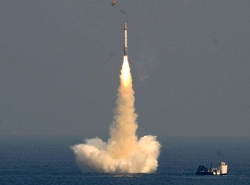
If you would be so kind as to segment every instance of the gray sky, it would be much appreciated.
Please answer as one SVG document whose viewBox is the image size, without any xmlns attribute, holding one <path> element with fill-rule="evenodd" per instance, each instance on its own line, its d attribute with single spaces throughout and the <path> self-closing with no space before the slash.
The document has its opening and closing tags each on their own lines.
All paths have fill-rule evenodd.
<svg viewBox="0 0 250 185">
<path fill-rule="evenodd" d="M 113 0 L 56 0 L 52 1 L 30 0 L 7 0 L 0 3 L 0 126 L 0 135 L 72 135 L 107 136 L 109 132 L 109 126 L 112 122 L 123 56 L 124 22 L 128 24 L 128 50 L 136 99 L 135 103 L 139 127 L 137 132 L 139 136 L 150 134 L 162 136 L 248 136 L 250 128 L 250 35 L 250 26 L 249 22 L 250 14 L 250 0 L 244 0 L 150 0 L 118 0 L 114 8 L 110 5 Z"/>
</svg>

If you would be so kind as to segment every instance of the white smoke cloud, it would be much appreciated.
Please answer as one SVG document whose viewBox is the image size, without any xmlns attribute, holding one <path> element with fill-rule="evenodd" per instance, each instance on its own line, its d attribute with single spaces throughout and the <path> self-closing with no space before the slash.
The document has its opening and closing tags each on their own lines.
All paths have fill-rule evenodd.
<svg viewBox="0 0 250 185">
<path fill-rule="evenodd" d="M 158 164 L 157 157 L 158 159 L 160 145 L 158 141 L 156 141 L 156 136 L 144 136 L 138 141 L 136 147 L 130 153 L 126 158 L 113 158 L 111 153 L 108 150 L 108 146 L 113 144 L 108 144 L 104 142 L 98 138 L 90 139 L 86 140 L 86 144 L 79 144 L 71 147 L 74 151 L 76 158 L 77 162 L 84 171 L 96 172 L 117 173 L 151 173 L 157 170 Z"/>
<path fill-rule="evenodd" d="M 136 121 L 137 117 L 134 106 L 134 92 L 132 86 L 132 79 L 127 58 L 125 55 L 120 77 L 121 84 L 118 90 L 117 102 L 117 107 L 114 118 L 114 121 L 110 128 L 110 138 L 107 143 L 102 141 L 100 138 L 88 139 L 86 140 L 85 144 L 79 144 L 71 147 L 75 154 L 77 163 L 81 166 L 84 171 L 102 172 L 111 173 L 151 173 L 157 170 L 158 164 L 157 160 L 159 156 L 161 144 L 156 140 L 156 136 L 144 136 L 138 140 L 136 134 L 136 130 L 138 126 Z"/>
</svg>

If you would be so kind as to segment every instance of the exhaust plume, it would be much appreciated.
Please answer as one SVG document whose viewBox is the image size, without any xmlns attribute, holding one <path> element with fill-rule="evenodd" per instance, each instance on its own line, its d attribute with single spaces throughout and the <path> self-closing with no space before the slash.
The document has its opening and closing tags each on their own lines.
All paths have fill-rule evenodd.
<svg viewBox="0 0 250 185">
<path fill-rule="evenodd" d="M 127 55 L 124 58 L 120 78 L 120 86 L 118 90 L 117 101 L 116 100 L 117 107 L 115 112 L 113 124 L 110 127 L 110 138 L 107 143 L 98 138 L 91 139 L 87 139 L 85 144 L 79 144 L 71 147 L 76 156 L 76 161 L 84 171 L 112 173 L 151 173 L 157 170 L 158 164 L 157 160 L 159 155 L 161 146 L 156 139 L 156 136 L 145 136 L 139 139 L 139 141 L 135 131 L 138 127 L 136 120 L 138 115 L 135 113 L 134 102 L 135 101 L 133 88 L 132 87 L 132 79 Z"/>
</svg>

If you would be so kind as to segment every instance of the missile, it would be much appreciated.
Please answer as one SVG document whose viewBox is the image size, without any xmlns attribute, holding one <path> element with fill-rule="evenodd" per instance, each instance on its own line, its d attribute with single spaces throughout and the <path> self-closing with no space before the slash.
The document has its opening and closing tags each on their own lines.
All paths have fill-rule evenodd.
<svg viewBox="0 0 250 185">
<path fill-rule="evenodd" d="M 125 22 L 124 31 L 124 43 L 125 41 L 124 48 L 124 56 L 127 56 L 128 55 L 128 51 L 127 40 L 127 25 Z"/>
</svg>

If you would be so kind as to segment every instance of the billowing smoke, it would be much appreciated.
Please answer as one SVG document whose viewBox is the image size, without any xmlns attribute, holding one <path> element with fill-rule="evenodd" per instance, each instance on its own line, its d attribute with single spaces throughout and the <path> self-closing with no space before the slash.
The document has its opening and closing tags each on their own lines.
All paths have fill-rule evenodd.
<svg viewBox="0 0 250 185">
<path fill-rule="evenodd" d="M 134 106 L 134 92 L 132 86 L 132 79 L 127 56 L 124 57 L 120 78 L 120 86 L 118 90 L 117 105 L 117 109 L 116 109 L 113 123 L 110 127 L 110 138 L 107 143 L 98 138 L 91 139 L 87 139 L 85 144 L 79 144 L 71 147 L 75 153 L 77 162 L 81 167 L 85 171 L 112 173 L 151 173 L 157 170 L 158 164 L 157 160 L 159 155 L 161 146 L 156 139 L 156 136 L 145 136 L 139 139 L 136 135 L 136 130 L 138 126 L 136 121 L 137 117 Z"/>
</svg>

